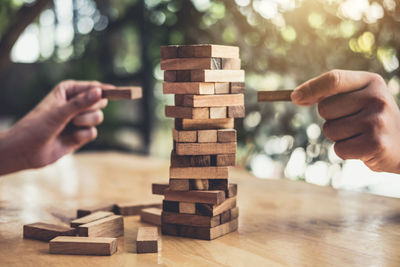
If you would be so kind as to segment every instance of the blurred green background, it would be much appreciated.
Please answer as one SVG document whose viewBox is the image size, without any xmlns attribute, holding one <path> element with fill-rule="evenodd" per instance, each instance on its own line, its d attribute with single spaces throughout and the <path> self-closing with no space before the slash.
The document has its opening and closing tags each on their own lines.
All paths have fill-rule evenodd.
<svg viewBox="0 0 400 267">
<path fill-rule="evenodd" d="M 372 173 L 359 161 L 342 161 L 335 155 L 331 143 L 321 135 L 321 121 L 315 107 L 301 108 L 288 103 L 256 103 L 257 90 L 291 89 L 308 79 L 334 68 L 372 71 L 383 75 L 394 96 L 398 95 L 400 87 L 399 57 L 400 53 L 400 3 L 393 0 L 372 1 L 366 0 L 238 0 L 232 1 L 194 0 L 1 0 L 0 5 L 0 129 L 6 129 L 37 104 L 54 85 L 65 79 L 99 80 L 119 85 L 141 85 L 144 89 L 143 100 L 111 102 L 105 110 L 105 121 L 99 128 L 99 138 L 82 150 L 116 150 L 153 155 L 168 158 L 172 145 L 171 131 L 173 121 L 164 117 L 164 105 L 173 103 L 172 96 L 162 96 L 159 47 L 163 45 L 208 43 L 240 46 L 241 65 L 246 72 L 246 118 L 235 121 L 238 132 L 238 164 L 261 178 L 277 178 L 282 177 L 341 188 L 366 191 L 400 197 L 400 180 L 397 175 Z"/>
</svg>

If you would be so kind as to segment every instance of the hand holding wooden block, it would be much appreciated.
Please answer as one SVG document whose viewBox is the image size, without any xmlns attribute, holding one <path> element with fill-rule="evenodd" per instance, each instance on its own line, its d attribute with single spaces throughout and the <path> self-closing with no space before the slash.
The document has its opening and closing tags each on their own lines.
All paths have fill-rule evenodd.
<svg viewBox="0 0 400 267">
<path fill-rule="evenodd" d="M 291 101 L 291 97 L 290 97 L 293 90 L 278 90 L 276 91 L 259 91 L 258 94 L 258 102 L 273 101 Z"/>
</svg>

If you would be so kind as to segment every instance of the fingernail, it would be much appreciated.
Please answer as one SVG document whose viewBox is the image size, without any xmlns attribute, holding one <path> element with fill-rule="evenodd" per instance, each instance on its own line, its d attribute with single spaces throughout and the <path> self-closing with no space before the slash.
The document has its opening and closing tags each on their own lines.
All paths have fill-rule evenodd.
<svg viewBox="0 0 400 267">
<path fill-rule="evenodd" d="M 294 91 L 291 95 L 292 100 L 299 101 L 301 101 L 302 100 L 304 95 L 302 91 L 298 90 Z"/>
<path fill-rule="evenodd" d="M 99 88 L 95 88 L 91 90 L 90 91 L 88 95 L 89 100 L 92 101 L 98 100 L 101 96 L 101 89 Z"/>
</svg>

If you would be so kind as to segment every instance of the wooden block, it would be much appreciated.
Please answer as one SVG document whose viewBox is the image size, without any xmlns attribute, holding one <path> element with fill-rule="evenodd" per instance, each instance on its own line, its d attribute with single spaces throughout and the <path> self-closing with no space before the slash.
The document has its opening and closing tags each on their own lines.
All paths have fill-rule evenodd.
<svg viewBox="0 0 400 267">
<path fill-rule="evenodd" d="M 244 94 L 245 92 L 245 83 L 243 82 L 231 82 L 230 85 L 230 93 L 233 94 Z"/>
<path fill-rule="evenodd" d="M 172 130 L 173 134 L 173 140 L 180 143 L 183 142 L 189 142 L 189 143 L 193 142 L 197 142 L 197 131 L 182 131 L 174 129 Z"/>
<path fill-rule="evenodd" d="M 236 207 L 232 209 L 224 212 L 220 215 L 220 223 L 223 224 L 238 218 L 239 214 L 239 211 L 238 207 Z"/>
<path fill-rule="evenodd" d="M 169 184 L 165 184 L 153 183 L 152 186 L 152 194 L 158 195 L 162 195 L 164 194 L 164 190 L 169 188 Z"/>
<path fill-rule="evenodd" d="M 170 179 L 169 182 L 169 190 L 174 191 L 189 191 L 190 189 L 189 179 Z"/>
<path fill-rule="evenodd" d="M 213 129 L 233 129 L 234 127 L 234 119 L 232 118 L 227 118 L 225 119 L 212 119 L 204 120 L 182 119 L 175 119 L 175 128 L 178 130 L 192 130 Z"/>
<path fill-rule="evenodd" d="M 177 81 L 177 72 L 175 71 L 164 71 L 164 81 L 169 82 L 173 82 Z M 189 75 L 189 79 L 190 81 L 190 77 Z M 190 76 L 190 73 L 189 74 Z"/>
<path fill-rule="evenodd" d="M 165 116 L 168 117 L 177 118 L 198 119 L 209 119 L 210 117 L 210 113 L 209 108 L 195 108 L 179 106 L 165 106 Z"/>
<path fill-rule="evenodd" d="M 193 167 L 175 168 L 171 167 L 170 170 L 170 178 L 181 179 L 223 179 L 228 178 L 229 174 L 228 173 L 228 167 L 216 167 L 212 166 L 210 167 Z"/>
<path fill-rule="evenodd" d="M 222 190 L 226 192 L 227 195 L 228 193 L 228 179 L 212 179 L 208 180 L 208 190 Z"/>
<path fill-rule="evenodd" d="M 197 132 L 197 141 L 200 143 L 216 143 L 217 141 L 217 130 L 200 130 L 198 131 Z"/>
<path fill-rule="evenodd" d="M 97 237 L 118 237 L 124 235 L 124 228 L 123 217 L 119 215 L 112 215 L 99 220 L 94 221 L 89 223 L 83 224 L 78 227 L 78 236 Z"/>
<path fill-rule="evenodd" d="M 169 59 L 161 60 L 161 70 L 186 70 L 207 69 L 214 70 L 218 69 L 222 69 L 222 62 L 221 58 L 175 58 L 173 59 Z M 240 59 L 233 59 L 230 61 L 225 63 L 225 69 L 240 69 Z M 238 62 L 239 60 L 239 68 L 237 68 Z"/>
<path fill-rule="evenodd" d="M 189 183 L 190 190 L 209 190 L 209 180 L 207 179 L 191 179 L 190 178 Z"/>
<path fill-rule="evenodd" d="M 227 196 L 230 198 L 237 196 L 237 184 L 229 184 L 228 188 L 228 192 Z"/>
<path fill-rule="evenodd" d="M 192 95 L 212 94 L 216 93 L 217 84 L 212 83 L 208 83 L 186 82 L 178 82 L 172 83 L 168 82 L 164 82 L 163 85 L 163 93 L 166 94 L 194 94 Z M 223 84 L 228 84 L 228 94 L 229 92 L 229 83 L 222 83 Z M 219 84 L 222 84 L 218 82 L 218 87 L 218 88 L 222 87 Z"/>
<path fill-rule="evenodd" d="M 212 119 L 216 119 L 227 118 L 227 107 L 211 107 L 209 110 L 209 118 Z"/>
<path fill-rule="evenodd" d="M 193 56 L 196 57 L 212 57 L 231 58 L 239 58 L 239 48 L 237 47 L 232 46 L 214 45 L 209 44 L 205 45 L 198 45 L 194 46 Z"/>
<path fill-rule="evenodd" d="M 102 89 L 102 98 L 106 98 L 111 100 L 126 99 L 137 99 L 142 98 L 142 88 L 140 87 L 118 87 L 114 89 Z"/>
<path fill-rule="evenodd" d="M 157 227 L 139 227 L 136 241 L 137 253 L 157 253 L 158 251 L 158 231 Z"/>
<path fill-rule="evenodd" d="M 181 202 L 179 202 L 179 213 L 190 214 L 195 214 L 196 212 L 196 207 L 195 203 Z"/>
<path fill-rule="evenodd" d="M 240 70 L 241 68 L 241 60 L 236 58 L 221 58 L 221 68 L 219 69 L 228 70 Z"/>
<path fill-rule="evenodd" d="M 221 214 L 226 211 L 236 207 L 237 203 L 237 198 L 235 197 L 230 197 L 232 198 L 228 198 L 224 201 L 218 205 L 214 205 L 202 203 L 196 203 L 196 213 L 197 215 L 206 216 L 215 216 Z"/>
<path fill-rule="evenodd" d="M 141 210 L 145 208 L 149 208 L 153 207 L 155 208 L 159 208 L 161 207 L 161 203 L 155 203 L 151 201 L 145 201 L 141 201 L 140 202 L 136 201 L 130 202 L 120 203 L 116 204 L 116 206 L 115 213 L 121 215 L 126 216 L 135 215 L 139 215 Z"/>
<path fill-rule="evenodd" d="M 233 106 L 243 106 L 244 104 L 244 95 L 242 94 L 229 94 L 227 95 L 184 95 L 183 102 L 183 106 L 192 107 L 212 107 Z"/>
<path fill-rule="evenodd" d="M 189 70 L 179 70 L 181 71 L 176 71 L 176 82 L 191 82 L 191 71 Z"/>
<path fill-rule="evenodd" d="M 83 217 L 73 220 L 70 224 L 70 226 L 76 228 L 81 225 L 84 224 L 101 219 L 115 214 L 112 212 L 103 211 L 99 211 L 94 213 L 93 213 Z"/>
<path fill-rule="evenodd" d="M 23 237 L 25 238 L 46 241 L 48 241 L 58 236 L 72 236 L 76 235 L 76 229 L 57 225 L 39 222 L 35 223 L 29 224 L 23 226 Z"/>
<path fill-rule="evenodd" d="M 171 155 L 171 167 L 196 167 L 211 166 L 211 156 L 209 155 L 200 155 L 180 156 L 175 154 L 177 153 L 172 152 Z"/>
<path fill-rule="evenodd" d="M 172 46 L 161 46 L 161 59 L 164 59 L 177 58 L 178 54 L 177 52 L 178 48 L 179 47 L 174 45 Z"/>
<path fill-rule="evenodd" d="M 223 154 L 232 154 L 236 153 L 237 146 L 235 142 L 231 142 L 229 143 L 176 143 L 175 146 L 175 151 L 177 155 L 202 155 Z"/>
<path fill-rule="evenodd" d="M 184 104 L 184 95 L 175 95 L 174 98 L 174 104 L 177 106 L 183 106 Z"/>
<path fill-rule="evenodd" d="M 159 226 L 161 226 L 161 219 L 162 209 L 158 208 L 145 208 L 147 209 L 142 209 L 140 213 L 140 220 L 147 223 L 152 224 Z"/>
<path fill-rule="evenodd" d="M 244 70 L 191 70 L 190 73 L 190 81 L 195 82 L 244 82 L 245 78 L 245 74 Z M 177 73 L 179 72 L 178 70 Z M 182 80 L 177 80 L 180 81 Z"/>
<path fill-rule="evenodd" d="M 229 142 L 236 142 L 237 137 L 237 133 L 235 129 L 223 129 L 217 131 L 217 136 L 218 142 L 224 143 Z"/>
<path fill-rule="evenodd" d="M 226 107 L 228 108 L 228 112 L 227 117 L 232 118 L 244 118 L 245 116 L 245 107 L 243 106 L 229 106 L 231 107 Z"/>
<path fill-rule="evenodd" d="M 74 237 L 60 236 L 51 240 L 49 244 L 49 252 L 52 254 L 61 254 L 84 255 L 90 255 L 109 256 L 115 253 L 117 250 L 118 243 L 116 238 L 100 237 Z"/>
<path fill-rule="evenodd" d="M 195 50 L 194 45 L 182 45 L 178 47 L 178 57 L 181 58 L 191 58 L 195 56 Z"/>
<path fill-rule="evenodd" d="M 259 91 L 258 94 L 258 102 L 269 101 L 291 101 L 291 97 L 290 97 L 293 90 L 278 90 L 276 91 Z"/>
<path fill-rule="evenodd" d="M 162 214 L 162 224 L 166 223 L 182 225 L 194 226 L 201 227 L 214 227 L 220 224 L 221 218 L 220 220 L 220 215 L 214 216 L 215 217 L 204 216 L 194 215 L 196 214 L 175 213 L 163 211 Z"/>
<path fill-rule="evenodd" d="M 234 153 L 230 154 L 224 154 L 216 155 L 216 166 L 235 166 L 236 164 L 236 154 Z"/>
<path fill-rule="evenodd" d="M 230 83 L 226 82 L 224 83 L 216 83 L 214 84 L 215 88 L 215 94 L 229 94 L 230 92 Z"/>
<path fill-rule="evenodd" d="M 171 201 L 163 200 L 163 211 L 167 211 L 172 212 L 179 213 L 179 203 L 181 202 L 175 201 Z"/>
<path fill-rule="evenodd" d="M 218 204 L 219 204 L 225 201 L 225 192 L 223 191 L 181 191 L 183 192 L 169 190 L 165 190 L 165 200 L 171 201 L 186 202 L 195 203 Z"/>
<path fill-rule="evenodd" d="M 99 211 L 109 211 L 114 212 L 115 210 L 115 204 L 107 205 L 101 205 L 93 206 L 88 208 L 78 209 L 77 212 L 77 218 L 79 218 L 90 214 Z"/>
</svg>

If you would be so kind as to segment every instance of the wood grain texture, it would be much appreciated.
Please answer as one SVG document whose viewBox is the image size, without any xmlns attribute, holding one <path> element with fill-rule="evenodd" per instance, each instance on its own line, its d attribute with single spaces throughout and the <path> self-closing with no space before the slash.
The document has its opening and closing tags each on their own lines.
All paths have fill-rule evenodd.
<svg viewBox="0 0 400 267">
<path fill-rule="evenodd" d="M 37 222 L 37 223 L 28 224 L 23 226 L 23 237 L 25 238 L 39 240 L 44 241 L 48 241 L 58 236 L 72 236 L 76 235 L 76 230 L 77 229 L 68 227 L 52 224 L 45 223 L 41 222 Z"/>
<path fill-rule="evenodd" d="M 163 85 L 163 93 L 166 94 L 184 94 L 203 95 L 214 94 L 217 87 L 217 84 L 219 89 L 219 83 L 211 83 L 191 82 L 164 82 Z M 228 85 L 228 94 L 229 92 L 229 83 Z"/>
<path fill-rule="evenodd" d="M 215 94 L 229 94 L 230 92 L 230 83 L 226 82 L 221 82 L 223 83 L 214 83 L 215 85 Z"/>
<path fill-rule="evenodd" d="M 152 183 L 152 194 L 158 195 L 162 195 L 164 194 L 164 190 L 169 188 L 169 184 L 165 183 L 166 184 L 162 183 Z"/>
<path fill-rule="evenodd" d="M 234 127 L 234 119 L 232 118 L 228 118 L 226 119 L 212 119 L 204 120 L 182 119 L 175 119 L 175 129 L 180 130 L 200 130 L 205 129 L 203 130 L 212 129 L 233 129 Z"/>
<path fill-rule="evenodd" d="M 231 153 L 233 154 L 223 154 L 215 155 L 216 162 L 216 166 L 235 166 L 236 164 L 236 153 Z"/>
<path fill-rule="evenodd" d="M 245 92 L 245 83 L 243 82 L 231 82 L 230 85 L 230 93 L 233 94 L 244 94 Z"/>
<path fill-rule="evenodd" d="M 212 57 L 231 58 L 239 58 L 239 49 L 238 47 L 230 46 L 219 45 L 215 45 L 209 44 L 211 45 L 198 45 L 194 46 L 194 50 L 193 53 L 194 57 Z"/>
<path fill-rule="evenodd" d="M 258 94 L 258 102 L 277 101 L 291 101 L 291 97 L 290 97 L 293 90 L 278 90 L 276 91 L 259 91 Z"/>
<path fill-rule="evenodd" d="M 109 211 L 114 212 L 115 210 L 115 204 L 106 204 L 104 205 L 97 205 L 84 208 L 81 208 L 77 210 L 77 218 L 79 218 L 90 214 L 99 211 Z"/>
<path fill-rule="evenodd" d="M 195 82 L 244 82 L 245 78 L 245 74 L 244 70 L 191 70 L 190 73 L 190 81 Z M 178 81 L 183 80 L 182 79 L 178 80 L 178 78 L 177 79 Z"/>
<path fill-rule="evenodd" d="M 83 255 L 110 256 L 116 252 L 118 246 L 116 238 L 98 237 L 74 237 L 60 236 L 51 240 L 49 244 L 49 252 L 52 254 L 60 254 Z"/>
<path fill-rule="evenodd" d="M 149 208 L 153 207 L 155 208 L 159 208 L 161 207 L 161 203 L 159 203 L 147 200 L 140 200 L 142 201 L 137 201 L 118 203 L 116 204 L 115 213 L 120 215 L 127 216 L 135 215 L 139 215 L 140 211 L 145 208 Z"/>
<path fill-rule="evenodd" d="M 197 142 L 202 143 L 216 143 L 217 141 L 217 130 L 198 130 L 197 133 Z"/>
<path fill-rule="evenodd" d="M 227 112 L 227 107 L 212 107 L 210 108 L 209 109 L 209 118 L 212 119 L 216 119 L 227 118 L 228 113 Z"/>
<path fill-rule="evenodd" d="M 237 138 L 237 131 L 234 129 L 223 129 L 217 131 L 217 138 L 218 142 L 224 143 L 235 142 L 236 142 Z"/>
<path fill-rule="evenodd" d="M 195 203 L 218 204 L 222 203 L 225 199 L 225 192 L 223 191 L 187 191 L 181 192 L 177 191 L 165 190 L 165 200 L 171 201 L 186 202 Z"/>
<path fill-rule="evenodd" d="M 171 154 L 170 162 L 170 166 L 173 167 L 201 167 L 210 166 L 212 165 L 211 156 L 209 155 L 202 155 L 184 156 L 180 156 L 175 154 L 177 153 L 173 152 Z"/>
<path fill-rule="evenodd" d="M 196 203 L 196 213 L 197 215 L 206 216 L 215 216 L 221 214 L 226 211 L 236 207 L 237 203 L 237 198 L 235 197 L 230 197 L 232 198 L 228 198 L 223 202 L 217 205 L 201 203 Z"/>
<path fill-rule="evenodd" d="M 179 213 L 190 214 L 195 214 L 196 212 L 196 207 L 195 203 L 181 202 L 179 202 Z"/>
<path fill-rule="evenodd" d="M 243 106 L 244 104 L 244 95 L 242 94 L 228 94 L 226 95 L 184 95 L 183 104 L 183 106 L 192 107 L 207 107 L 238 106 Z"/>
<path fill-rule="evenodd" d="M 121 237 L 124 233 L 124 228 L 123 217 L 119 215 L 112 215 L 98 220 L 83 224 L 78 227 L 78 236 L 95 237 Z"/>
<path fill-rule="evenodd" d="M 198 119 L 209 119 L 210 117 L 210 112 L 209 108 L 196 108 L 177 106 L 167 106 L 169 105 L 165 106 L 165 116 L 168 117 L 177 118 Z"/>
<path fill-rule="evenodd" d="M 245 116 L 245 106 L 229 106 L 231 107 L 227 107 L 227 117 L 232 118 L 244 118 Z"/>
<path fill-rule="evenodd" d="M 232 69 L 230 70 L 240 69 L 240 59 L 226 59 L 222 60 L 221 58 L 175 58 L 173 59 L 167 59 L 161 60 L 161 70 L 184 70 L 207 69 L 214 70 L 221 69 Z"/>
<path fill-rule="evenodd" d="M 174 46 L 161 46 L 160 51 L 161 60 L 162 59 L 164 59 L 177 58 L 178 54 L 177 49 L 178 51 L 178 46 L 172 45 Z"/>
<path fill-rule="evenodd" d="M 157 227 L 139 227 L 137 234 L 136 245 L 137 253 L 157 253 L 158 251 L 158 231 Z"/>
<path fill-rule="evenodd" d="M 102 98 L 106 98 L 111 100 L 128 99 L 137 99 L 142 98 L 142 88 L 140 87 L 117 87 L 114 89 L 102 89 Z"/>
<path fill-rule="evenodd" d="M 220 224 L 221 218 L 220 220 L 220 215 L 219 215 L 212 217 L 195 215 L 195 214 L 176 213 L 163 211 L 162 214 L 162 223 L 184 225 L 192 226 L 205 227 L 214 227 Z"/>
<path fill-rule="evenodd" d="M 202 155 L 223 154 L 229 154 L 236 153 L 237 147 L 237 146 L 236 142 L 227 142 L 223 143 L 176 143 L 175 146 L 175 151 L 177 155 Z"/>
<path fill-rule="evenodd" d="M 190 189 L 190 184 L 189 179 L 171 179 L 173 178 L 169 179 L 169 190 L 174 191 L 189 191 Z"/>
<path fill-rule="evenodd" d="M 161 226 L 161 219 L 162 209 L 158 208 L 145 208 L 147 209 L 142 209 L 140 213 L 140 220 L 143 222 L 159 226 Z"/>
<path fill-rule="evenodd" d="M 170 178 L 179 179 L 223 179 L 228 178 L 229 174 L 228 171 L 228 167 L 216 167 L 212 166 L 210 167 L 189 167 L 179 168 L 171 167 L 170 170 Z"/>
<path fill-rule="evenodd" d="M 237 184 L 229 184 L 228 188 L 228 192 L 227 197 L 231 198 L 237 196 L 238 186 Z"/>
<path fill-rule="evenodd" d="M 197 131 L 184 131 L 173 129 L 172 128 L 173 139 L 174 141 L 179 142 L 189 142 L 189 143 L 193 142 L 197 142 Z"/>
<path fill-rule="evenodd" d="M 114 213 L 113 212 L 103 211 L 99 211 L 94 213 L 93 213 L 83 217 L 71 221 L 70 226 L 74 228 L 76 228 L 81 225 L 84 224 L 98 220 L 109 216 L 114 215 Z"/>
<path fill-rule="evenodd" d="M 190 190 L 210 190 L 209 185 L 209 179 L 194 179 L 189 179 L 189 184 Z M 210 189 L 213 190 L 222 190 L 218 188 L 219 189 Z M 214 180 L 212 179 L 210 179 L 210 180 Z"/>
</svg>

